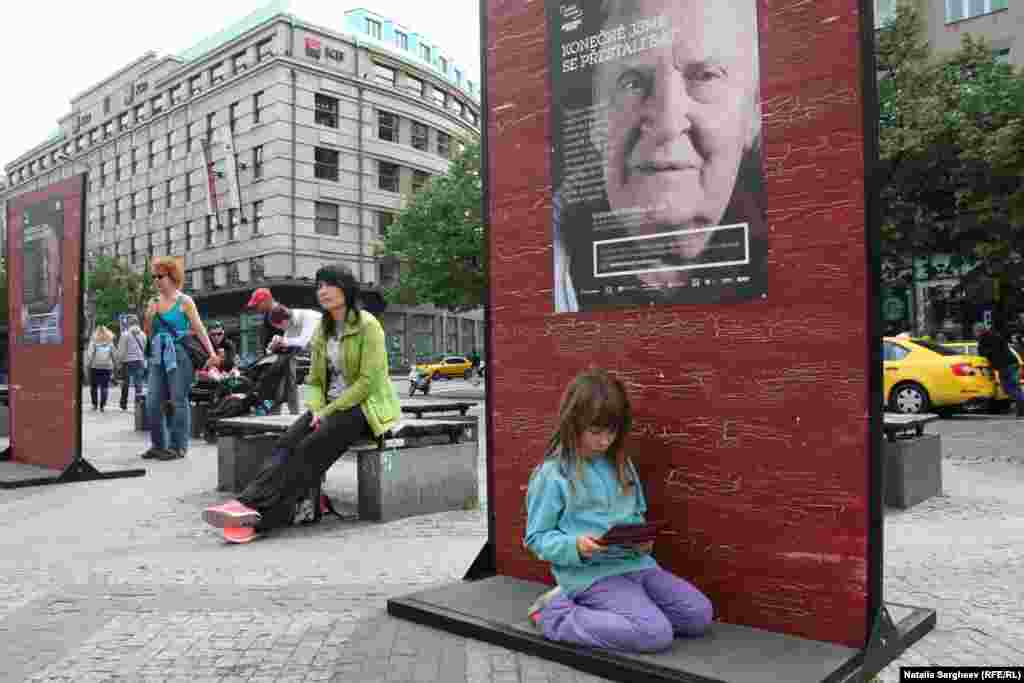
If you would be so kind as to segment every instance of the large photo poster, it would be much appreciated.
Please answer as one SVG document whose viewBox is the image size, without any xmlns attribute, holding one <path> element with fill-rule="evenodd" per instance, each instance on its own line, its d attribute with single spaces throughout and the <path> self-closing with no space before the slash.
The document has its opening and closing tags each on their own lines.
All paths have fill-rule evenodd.
<svg viewBox="0 0 1024 683">
<path fill-rule="evenodd" d="M 682 3 L 665 0 L 548 1 L 547 8 L 552 99 L 552 145 L 554 292 L 555 312 L 572 312 L 658 304 L 739 302 L 765 296 L 767 251 L 759 94 L 759 50 L 756 0 L 722 0 L 700 3 Z"/>
<path fill-rule="evenodd" d="M 64 317 L 63 286 L 62 279 L 64 216 L 62 197 L 53 197 L 24 209 L 22 217 L 23 254 L 21 323 L 20 344 L 60 344 L 63 340 L 62 321 Z"/>
</svg>

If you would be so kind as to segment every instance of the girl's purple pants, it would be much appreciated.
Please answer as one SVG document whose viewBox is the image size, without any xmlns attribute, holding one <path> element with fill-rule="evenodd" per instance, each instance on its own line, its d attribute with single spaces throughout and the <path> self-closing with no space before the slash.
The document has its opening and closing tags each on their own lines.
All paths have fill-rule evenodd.
<svg viewBox="0 0 1024 683">
<path fill-rule="evenodd" d="M 662 651 L 670 648 L 675 635 L 696 636 L 703 634 L 712 620 L 713 609 L 709 599 L 690 583 L 658 567 L 605 578 L 570 598 L 563 594 L 557 596 L 540 613 L 540 622 L 546 639 L 605 649 L 641 653 Z"/>
</svg>

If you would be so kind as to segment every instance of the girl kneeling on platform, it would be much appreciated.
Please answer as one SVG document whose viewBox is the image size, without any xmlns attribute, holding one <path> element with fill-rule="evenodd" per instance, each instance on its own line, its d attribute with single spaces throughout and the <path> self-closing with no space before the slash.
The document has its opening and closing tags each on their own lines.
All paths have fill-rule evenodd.
<svg viewBox="0 0 1024 683">
<path fill-rule="evenodd" d="M 355 442 L 381 436 L 399 420 L 400 412 L 399 401 L 389 375 L 389 365 L 383 328 L 373 315 L 358 308 L 359 284 L 346 266 L 324 266 L 316 274 L 317 299 L 325 312 L 311 340 L 311 361 L 307 379 L 307 409 L 276 443 L 273 460 L 244 490 L 237 500 L 206 509 L 202 517 L 211 525 L 223 528 L 225 540 L 236 543 L 251 541 L 261 532 L 291 523 L 296 502 L 309 490 L 317 485 L 328 468 Z"/>
<path fill-rule="evenodd" d="M 567 388 L 561 400 L 558 426 L 549 443 L 544 462 L 531 474 L 527 496 L 528 519 L 523 545 L 539 559 L 550 562 L 558 586 L 540 596 L 529 610 L 530 620 L 551 640 L 626 652 L 658 652 L 670 648 L 674 635 L 697 636 L 704 633 L 712 620 L 713 608 L 708 598 L 688 582 L 659 567 L 652 555 L 653 543 L 636 546 L 602 545 L 598 540 L 615 525 L 643 524 L 647 505 L 634 463 L 622 451 L 631 423 L 631 408 L 622 382 L 602 369 L 581 373 Z"/>
</svg>

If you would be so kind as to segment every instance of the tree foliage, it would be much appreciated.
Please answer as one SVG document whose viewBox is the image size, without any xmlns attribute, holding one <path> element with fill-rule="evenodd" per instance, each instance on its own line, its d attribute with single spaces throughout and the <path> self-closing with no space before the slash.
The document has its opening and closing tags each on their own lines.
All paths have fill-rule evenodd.
<svg viewBox="0 0 1024 683">
<path fill-rule="evenodd" d="M 424 188 L 409 198 L 406 208 L 397 216 L 381 243 L 381 250 L 386 258 L 396 259 L 400 264 L 397 282 L 387 288 L 386 296 L 389 302 L 431 304 L 454 311 L 470 309 L 484 304 L 488 283 L 488 274 L 483 251 L 484 247 L 482 213 L 481 152 L 479 142 L 473 140 L 453 159 L 446 174 L 434 177 Z"/>
<path fill-rule="evenodd" d="M 911 3 L 900 3 L 893 20 L 878 31 L 876 56 L 879 73 L 880 198 L 882 222 L 882 248 L 887 280 L 898 276 L 909 277 L 912 257 L 935 253 L 952 254 L 954 266 L 976 264 L 976 271 L 990 277 L 1020 281 L 1018 264 L 1024 243 L 1024 127 L 1024 78 L 1010 66 L 999 63 L 987 42 L 966 34 L 957 53 L 935 58 L 924 38 L 924 25 L 920 11 Z"/>
<path fill-rule="evenodd" d="M 141 274 L 137 273 L 121 261 L 110 256 L 102 255 L 97 257 L 89 273 L 87 287 L 91 306 L 95 314 L 94 325 L 105 325 L 112 328 L 117 322 L 119 313 L 135 313 L 141 320 L 145 310 L 145 305 L 156 293 L 147 264 L 145 271 Z"/>
</svg>

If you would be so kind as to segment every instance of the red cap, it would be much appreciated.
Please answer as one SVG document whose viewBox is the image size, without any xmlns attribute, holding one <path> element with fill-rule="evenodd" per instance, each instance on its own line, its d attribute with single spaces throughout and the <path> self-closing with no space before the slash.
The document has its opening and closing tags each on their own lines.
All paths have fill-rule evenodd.
<svg viewBox="0 0 1024 683">
<path fill-rule="evenodd" d="M 264 302 L 273 300 L 270 290 L 266 288 L 258 288 L 253 293 L 246 307 L 251 308 L 258 306 Z"/>
</svg>

